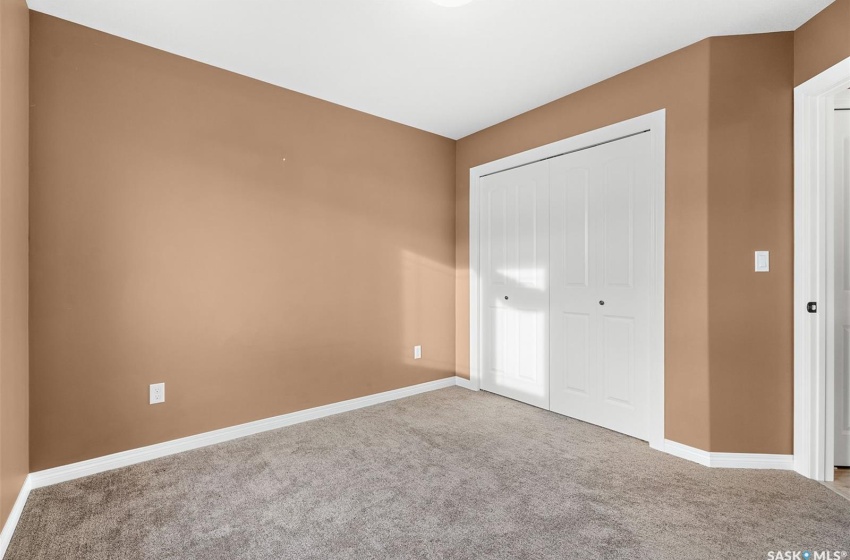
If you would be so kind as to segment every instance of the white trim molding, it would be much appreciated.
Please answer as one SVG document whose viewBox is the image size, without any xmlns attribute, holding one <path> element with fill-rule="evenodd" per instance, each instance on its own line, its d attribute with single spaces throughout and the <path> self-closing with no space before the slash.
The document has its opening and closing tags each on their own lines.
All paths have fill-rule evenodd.
<svg viewBox="0 0 850 560">
<path fill-rule="evenodd" d="M 31 474 L 29 480 L 31 488 L 40 488 L 147 461 L 255 434 L 358 409 L 452 386 L 461 385 L 460 378 L 453 376 L 420 384 L 291 413 L 186 437 L 71 464 L 35 472 Z"/>
<path fill-rule="evenodd" d="M 665 241 L 666 109 L 657 111 L 484 164 L 470 169 L 469 216 L 469 268 L 470 376 L 469 385 L 472 390 L 480 390 L 482 357 L 480 287 L 480 180 L 484 176 L 645 132 L 651 135 L 651 166 L 653 175 L 652 214 L 651 218 L 653 234 L 653 287 L 650 322 L 650 385 L 649 404 L 650 410 L 649 445 L 657 449 L 664 446 L 664 314 L 665 304 L 664 293 Z"/>
<path fill-rule="evenodd" d="M 477 390 L 479 389 L 473 386 L 470 380 L 457 376 L 456 379 L 456 385 L 463 388 L 470 390 Z"/>
<path fill-rule="evenodd" d="M 694 462 L 707 467 L 722 468 L 763 469 L 794 470 L 794 455 L 772 454 L 758 454 L 711 452 L 702 450 L 669 440 L 664 440 L 663 451 L 671 455 Z"/>
<path fill-rule="evenodd" d="M 340 402 L 191 436 L 32 473 L 27 476 L 0 535 L 0 559 L 4 556 L 21 516 L 31 490 L 73 480 L 151 460 L 251 435 L 411 396 L 454 386 L 472 390 L 478 390 L 465 378 L 454 376 L 403 388 Z M 711 453 L 667 440 L 652 444 L 655 449 L 710 467 L 777 469 L 793 469 L 793 457 L 789 455 L 778 455 Z"/>
<path fill-rule="evenodd" d="M 31 475 L 27 475 L 17 498 L 0 534 L 0 558 L 4 557 L 20 518 L 32 487 L 32 480 Z"/>
<path fill-rule="evenodd" d="M 830 260 L 831 233 L 828 228 L 827 209 L 831 207 L 828 200 L 830 191 L 827 178 L 828 111 L 834 94 L 850 85 L 850 57 L 795 88 L 794 99 L 794 357 L 794 468 L 798 473 L 815 480 L 831 480 L 833 475 L 834 381 L 830 355 L 832 330 L 828 320 L 833 299 L 830 289 L 833 284 L 828 277 L 834 269 Z M 806 308 L 807 302 L 817 302 L 818 313 L 809 313 Z"/>
</svg>

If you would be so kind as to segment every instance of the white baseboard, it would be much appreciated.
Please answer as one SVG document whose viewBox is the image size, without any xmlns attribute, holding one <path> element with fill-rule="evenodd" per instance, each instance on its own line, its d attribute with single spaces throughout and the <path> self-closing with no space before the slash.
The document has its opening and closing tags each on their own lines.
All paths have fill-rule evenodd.
<svg viewBox="0 0 850 560">
<path fill-rule="evenodd" d="M 769 469 L 794 470 L 793 455 L 710 452 L 702 450 L 669 440 L 664 440 L 663 452 L 709 467 L 722 468 Z"/>
<path fill-rule="evenodd" d="M 4 557 L 20 518 L 32 487 L 32 477 L 28 475 L 24 482 L 17 498 L 0 534 L 0 558 Z"/>
<path fill-rule="evenodd" d="M 669 440 L 664 440 L 663 444 L 657 449 L 668 454 L 700 464 L 704 466 L 710 466 L 710 453 L 705 451 L 682 444 Z"/>
<path fill-rule="evenodd" d="M 191 436 L 32 473 L 27 477 L 0 535 L 0 559 L 4 555 L 21 515 L 31 489 L 44 487 L 182 452 L 300 423 L 444 388 L 455 386 L 473 390 L 473 386 L 469 380 L 456 376 L 322 406 Z M 701 450 L 665 439 L 662 451 L 709 467 L 793 470 L 793 455 L 714 453 Z"/>
<path fill-rule="evenodd" d="M 38 488 L 76 479 L 158 458 L 300 423 L 366 407 L 422 393 L 458 385 L 456 376 L 447 378 L 304 410 L 156 444 L 71 464 L 35 472 L 30 475 L 32 488 Z"/>
<path fill-rule="evenodd" d="M 470 380 L 458 376 L 454 379 L 456 380 L 456 385 L 463 388 L 471 390 L 475 390 Z"/>
</svg>

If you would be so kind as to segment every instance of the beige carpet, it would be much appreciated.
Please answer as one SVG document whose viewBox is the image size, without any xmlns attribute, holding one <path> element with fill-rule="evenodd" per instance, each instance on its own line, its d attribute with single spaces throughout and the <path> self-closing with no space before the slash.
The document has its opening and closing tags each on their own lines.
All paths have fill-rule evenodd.
<svg viewBox="0 0 850 560">
<path fill-rule="evenodd" d="M 499 558 L 508 559 L 572 558 L 687 559 L 729 558 L 764 559 L 770 550 L 850 550 L 850 502 L 821 485 L 789 472 L 710 469 L 651 450 L 646 443 L 493 395 L 450 388 L 33 491 L 5 558 L 10 559 L 301 559 Z"/>
</svg>

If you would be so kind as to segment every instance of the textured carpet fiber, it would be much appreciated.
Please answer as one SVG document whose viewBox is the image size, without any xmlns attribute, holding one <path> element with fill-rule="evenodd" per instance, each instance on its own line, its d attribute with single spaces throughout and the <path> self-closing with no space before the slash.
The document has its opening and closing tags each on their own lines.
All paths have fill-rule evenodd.
<svg viewBox="0 0 850 560">
<path fill-rule="evenodd" d="M 687 558 L 767 558 L 768 550 L 850 550 L 850 502 L 818 484 L 790 472 L 710 469 L 651 450 L 645 443 L 590 425 L 489 394 L 451 388 L 278 430 L 33 491 L 5 558 L 10 559 L 296 559 L 501 558 L 505 559 L 580 558 L 680 559 Z"/>
</svg>

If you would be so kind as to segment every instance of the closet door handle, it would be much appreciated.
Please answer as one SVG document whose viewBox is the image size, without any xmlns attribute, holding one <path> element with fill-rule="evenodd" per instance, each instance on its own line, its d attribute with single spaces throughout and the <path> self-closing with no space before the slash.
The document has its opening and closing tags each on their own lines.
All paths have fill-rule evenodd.
<svg viewBox="0 0 850 560">
<path fill-rule="evenodd" d="M 605 305 L 605 301 L 601 300 L 599 301 L 599 305 L 603 306 Z"/>
</svg>

